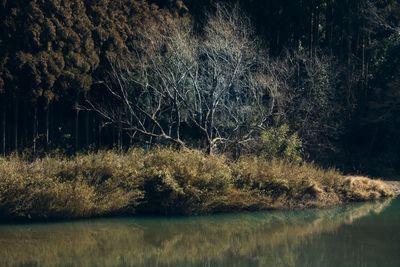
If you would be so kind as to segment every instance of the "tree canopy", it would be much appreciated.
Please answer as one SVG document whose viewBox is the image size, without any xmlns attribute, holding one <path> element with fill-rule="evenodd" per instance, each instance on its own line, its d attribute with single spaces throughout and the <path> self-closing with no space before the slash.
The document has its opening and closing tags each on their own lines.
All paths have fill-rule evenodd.
<svg viewBox="0 0 400 267">
<path fill-rule="evenodd" d="M 109 100 L 109 105 L 116 104 L 104 94 L 104 81 L 115 66 L 115 58 L 128 59 L 161 52 L 152 51 L 150 44 L 143 44 L 143 25 L 163 26 L 150 33 L 156 38 L 160 29 L 172 34 L 177 24 L 170 24 L 174 20 L 192 25 L 189 43 L 200 40 L 205 45 L 211 28 L 207 16 L 216 11 L 216 3 L 232 5 L 236 3 L 247 16 L 256 36 L 259 40 L 258 59 L 262 59 L 268 78 L 273 76 L 280 91 L 285 93 L 285 104 L 274 110 L 274 119 L 268 121 L 269 128 L 286 124 L 303 139 L 307 152 L 313 157 L 319 159 L 347 158 L 351 155 L 360 154 L 360 158 L 371 158 L 374 150 L 389 155 L 391 166 L 398 165 L 400 146 L 396 138 L 399 132 L 399 47 L 400 3 L 395 0 L 327 0 L 319 1 L 259 0 L 221 1 L 201 0 L 76 0 L 69 1 L 51 0 L 0 0 L 0 122 L 0 151 L 4 153 L 32 148 L 36 154 L 38 146 L 48 149 L 61 148 L 72 151 L 90 147 L 121 146 L 142 143 L 142 139 L 126 135 L 121 126 L 108 127 L 111 123 L 98 114 L 77 108 L 82 105 L 88 94 L 104 100 Z M 179 59 L 188 54 L 178 52 L 183 47 L 175 47 L 177 52 L 168 59 Z M 162 67 L 167 63 L 164 58 L 154 66 Z M 186 134 L 195 139 L 196 133 L 187 130 Z M 358 159 L 349 157 L 352 165 Z M 173 71 L 182 72 L 176 65 Z M 202 88 L 208 85 L 202 80 Z M 234 43 L 226 48 L 236 47 Z M 136 66 L 135 71 L 141 70 Z"/>
</svg>

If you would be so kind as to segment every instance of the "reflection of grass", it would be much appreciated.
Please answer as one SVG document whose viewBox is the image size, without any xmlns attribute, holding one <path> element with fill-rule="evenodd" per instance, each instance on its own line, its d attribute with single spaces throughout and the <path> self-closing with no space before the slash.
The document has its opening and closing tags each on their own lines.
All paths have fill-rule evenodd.
<svg viewBox="0 0 400 267">
<path fill-rule="evenodd" d="M 218 266 L 224 263 L 233 266 L 236 262 L 246 263 L 250 266 L 295 266 L 298 251 L 304 242 L 322 233 L 334 231 L 344 224 L 349 224 L 373 212 L 378 213 L 389 205 L 389 201 L 376 203 L 368 203 L 357 206 L 347 206 L 335 209 L 315 211 L 273 212 L 257 214 L 246 214 L 205 217 L 164 219 L 152 218 L 90 221 L 58 224 L 0 226 L 0 266 L 203 266 L 208 262 L 212 266 Z"/>
<path fill-rule="evenodd" d="M 49 157 L 32 162 L 28 162 L 15 157 L 0 160 L 0 218 L 71 218 L 122 214 L 129 215 L 137 213 L 166 214 L 196 214 L 229 211 L 307 207 L 325 207 L 349 201 L 358 201 L 376 199 L 393 196 L 394 192 L 391 187 L 381 182 L 359 177 L 346 178 L 335 170 L 324 170 L 311 164 L 291 164 L 281 161 L 266 161 L 255 157 L 243 158 L 237 161 L 231 161 L 222 156 L 209 156 L 195 150 L 178 151 L 170 149 L 156 149 L 148 153 L 136 148 L 126 153 L 119 153 L 108 151 L 68 158 Z"/>
</svg>

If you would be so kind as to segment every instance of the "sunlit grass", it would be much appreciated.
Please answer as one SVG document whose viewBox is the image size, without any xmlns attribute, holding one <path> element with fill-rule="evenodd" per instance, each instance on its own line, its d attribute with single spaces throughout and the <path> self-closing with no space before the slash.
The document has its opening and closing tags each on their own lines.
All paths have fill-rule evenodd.
<svg viewBox="0 0 400 267">
<path fill-rule="evenodd" d="M 392 188 L 382 182 L 360 177 L 346 177 L 336 170 L 325 170 L 308 163 L 295 164 L 277 160 L 268 161 L 255 157 L 246 157 L 233 161 L 221 155 L 208 155 L 196 150 L 155 149 L 147 153 L 140 149 L 133 149 L 125 153 L 106 151 L 78 155 L 72 158 L 60 157 L 47 157 L 30 162 L 16 157 L 0 158 L 0 218 L 33 218 L 37 219 L 56 218 L 70 218 L 115 215 L 128 215 L 148 213 L 155 214 L 199 214 L 245 210 L 317 207 L 327 207 L 351 201 L 362 201 L 395 196 Z"/>
</svg>

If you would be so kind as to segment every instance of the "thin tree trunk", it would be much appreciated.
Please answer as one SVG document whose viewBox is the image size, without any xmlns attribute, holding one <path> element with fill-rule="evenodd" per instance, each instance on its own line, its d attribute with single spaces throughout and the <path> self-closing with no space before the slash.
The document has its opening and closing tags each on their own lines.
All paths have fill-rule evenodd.
<svg viewBox="0 0 400 267">
<path fill-rule="evenodd" d="M 368 54 L 366 50 L 365 52 L 365 60 L 366 64 L 365 69 L 365 84 L 366 88 L 367 88 L 369 84 L 369 79 L 368 81 L 369 75 L 369 69 Z M 367 39 L 367 45 L 365 46 L 369 47 L 370 45 L 370 35 L 368 32 Z"/>
<path fill-rule="evenodd" d="M 14 148 L 16 153 L 18 154 L 18 138 L 19 130 L 18 126 L 19 116 L 19 104 L 18 95 L 15 100 L 14 111 Z"/>
<path fill-rule="evenodd" d="M 100 117 L 98 117 L 98 145 L 99 147 L 97 148 L 101 149 L 102 143 L 102 122 Z"/>
<path fill-rule="evenodd" d="M 37 115 L 38 107 L 37 109 L 37 104 L 36 102 L 34 106 L 33 121 L 33 151 L 35 155 L 37 151 L 37 147 L 38 131 L 38 122 Z"/>
<path fill-rule="evenodd" d="M 19 136 L 20 134 L 19 142 L 19 146 L 23 148 L 28 147 L 26 146 L 32 147 L 32 136 L 30 130 L 32 129 L 31 124 L 32 118 L 31 118 L 27 116 L 22 116 L 21 119 L 19 130 Z M 22 110 L 18 111 L 23 114 L 27 114 L 26 110 L 25 109 L 25 105 L 24 107 L 23 105 Z M 29 106 L 28 109 L 30 108 Z M 29 120 L 29 124 L 28 122 Z"/>
<path fill-rule="evenodd" d="M 97 137 L 97 132 L 98 130 L 96 126 L 97 126 L 97 121 L 96 114 L 92 114 L 91 119 L 91 130 L 92 128 L 91 137 L 91 144 L 95 147 L 97 143 L 98 140 L 97 139 L 98 135 Z"/>
<path fill-rule="evenodd" d="M 118 133 L 115 133 L 119 131 L 114 127 L 112 127 L 112 147 L 113 149 L 117 147 L 118 145 Z"/>
<path fill-rule="evenodd" d="M 352 49 L 351 51 L 352 46 L 351 27 L 351 11 L 349 7 L 348 9 L 347 28 L 347 78 L 348 98 L 348 104 L 350 105 L 352 100 L 351 83 L 351 72 L 352 74 L 351 67 L 351 61 Z M 347 1 L 347 5 L 349 5 L 349 1 Z"/>
<path fill-rule="evenodd" d="M 50 141 L 50 126 L 49 119 L 50 113 L 49 108 L 50 110 L 50 104 L 48 104 L 45 111 L 45 128 L 46 134 L 45 132 L 46 140 L 46 147 L 49 147 Z"/>
<path fill-rule="evenodd" d="M 316 43 L 314 50 L 319 47 L 320 43 L 320 33 L 319 29 L 320 21 L 320 9 L 319 4 L 316 8 L 316 19 L 314 27 L 315 27 L 316 36 L 315 45 Z M 316 52 L 317 51 L 314 51 L 314 55 Z"/>
<path fill-rule="evenodd" d="M 280 32 L 278 29 L 276 37 L 276 49 L 279 50 L 280 44 Z"/>
<path fill-rule="evenodd" d="M 208 139 L 210 140 L 207 140 L 208 145 L 207 150 L 207 154 L 209 155 L 213 155 L 214 153 L 214 144 L 213 139 Z"/>
<path fill-rule="evenodd" d="M 314 34 L 314 9 L 311 13 L 310 24 L 310 57 L 312 60 L 313 56 L 313 50 L 314 38 L 313 40 Z"/>
<path fill-rule="evenodd" d="M 75 151 L 78 151 L 79 149 L 79 110 L 76 110 L 75 123 Z"/>
<path fill-rule="evenodd" d="M 89 112 L 86 112 L 85 117 L 85 142 L 87 147 L 89 147 L 90 143 L 90 116 Z"/>
<path fill-rule="evenodd" d="M 133 143 L 133 136 L 135 135 L 131 134 L 129 135 L 130 137 L 130 147 L 132 147 Z M 131 113 L 130 120 L 131 125 L 133 125 L 133 117 Z"/>
<path fill-rule="evenodd" d="M 332 0 L 331 0 L 327 3 L 329 3 L 328 14 L 328 16 L 326 28 L 328 32 L 327 33 L 327 38 L 329 39 L 328 46 L 329 44 L 330 56 L 333 57 L 333 39 L 334 25 L 333 21 L 334 13 L 333 3 Z"/>
<path fill-rule="evenodd" d="M 365 32 L 363 31 L 361 32 L 362 38 L 362 79 L 365 87 L 366 85 L 366 81 L 367 77 L 366 70 L 366 55 L 365 42 L 366 44 Z M 365 22 L 363 22 L 363 30 L 365 27 Z"/>
<path fill-rule="evenodd" d="M 118 140 L 117 139 L 118 149 L 121 150 L 122 150 L 122 128 L 121 123 L 118 124 L 117 134 L 117 138 Z"/>
<path fill-rule="evenodd" d="M 51 141 L 52 142 L 56 141 L 53 139 L 56 137 L 55 133 L 59 131 L 58 130 L 56 127 L 58 121 L 55 115 L 55 110 L 54 105 L 50 105 L 49 116 L 49 145 L 51 145 Z"/>
<path fill-rule="evenodd" d="M 2 103 L 2 136 L 2 153 L 5 157 L 6 151 L 6 107 L 5 103 Z"/>
</svg>

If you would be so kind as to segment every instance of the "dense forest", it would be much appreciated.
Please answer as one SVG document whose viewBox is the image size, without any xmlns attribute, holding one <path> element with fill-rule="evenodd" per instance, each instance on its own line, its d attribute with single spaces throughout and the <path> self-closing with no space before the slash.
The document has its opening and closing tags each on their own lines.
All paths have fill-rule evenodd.
<svg viewBox="0 0 400 267">
<path fill-rule="evenodd" d="M 400 165 L 400 4 L 397 0 L 266 0 L 219 1 L 203 0 L 99 0 L 30 0 L 0 0 L 0 150 L 2 154 L 23 153 L 37 155 L 56 150 L 68 153 L 91 149 L 137 146 L 148 147 L 154 144 L 163 144 L 204 148 L 210 153 L 218 150 L 238 155 L 256 149 L 259 137 L 264 140 L 273 135 L 282 137 L 294 146 L 301 142 L 302 153 L 320 164 L 335 165 L 346 171 L 360 170 L 375 175 L 395 175 Z M 232 9 L 221 8 L 216 3 L 231 2 Z M 267 88 L 267 93 L 259 94 L 260 90 L 240 90 L 243 88 Z M 240 53 L 240 64 L 234 61 Z"/>
</svg>

